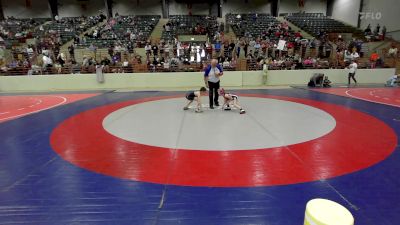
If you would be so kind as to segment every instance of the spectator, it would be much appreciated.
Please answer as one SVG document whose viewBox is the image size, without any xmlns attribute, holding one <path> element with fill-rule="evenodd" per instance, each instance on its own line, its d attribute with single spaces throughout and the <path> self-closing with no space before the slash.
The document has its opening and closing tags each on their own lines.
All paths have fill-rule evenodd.
<svg viewBox="0 0 400 225">
<path fill-rule="evenodd" d="M 168 40 L 167 44 L 166 42 L 164 46 L 163 45 L 164 51 L 164 57 L 169 57 L 170 55 L 170 45 Z"/>
<path fill-rule="evenodd" d="M 115 66 L 120 62 L 120 58 L 116 53 L 113 57 L 112 55 L 112 65 Z"/>
<path fill-rule="evenodd" d="M 150 44 L 151 43 L 146 43 L 145 48 L 147 58 L 148 60 L 151 54 L 151 50 L 152 48 Z"/>
<path fill-rule="evenodd" d="M 168 22 L 165 26 L 165 31 L 167 32 L 171 32 L 171 24 L 169 23 Z"/>
<path fill-rule="evenodd" d="M 330 43 L 326 42 L 325 45 L 325 58 L 330 58 L 332 49 L 332 45 Z"/>
<path fill-rule="evenodd" d="M 396 82 L 399 86 L 400 82 L 400 76 L 398 75 L 394 75 L 392 76 L 391 76 L 387 82 L 386 86 L 394 87 Z"/>
<path fill-rule="evenodd" d="M 170 61 L 169 57 L 167 57 L 164 62 L 163 67 L 165 71 L 169 71 L 170 67 L 170 63 L 171 59 Z"/>
<path fill-rule="evenodd" d="M 349 50 L 346 49 L 344 53 L 344 61 L 345 63 L 349 63 L 352 59 L 352 55 Z"/>
<path fill-rule="evenodd" d="M 356 60 L 360 58 L 360 57 L 357 51 L 355 50 L 354 49 L 352 55 L 351 53 L 351 58 L 352 60 Z"/>
<path fill-rule="evenodd" d="M 229 43 L 227 42 L 225 42 L 223 46 L 223 53 L 224 57 L 229 57 Z"/>
<path fill-rule="evenodd" d="M 72 44 L 68 47 L 69 55 L 70 53 L 70 58 L 74 59 L 75 57 L 75 50 L 73 45 Z"/>
<path fill-rule="evenodd" d="M 158 49 L 159 49 L 156 43 L 154 43 L 152 47 L 153 54 L 155 57 L 158 56 Z"/>
<path fill-rule="evenodd" d="M 388 56 L 392 58 L 397 58 L 398 50 L 394 44 L 393 44 L 389 50 L 388 51 Z"/>
<path fill-rule="evenodd" d="M 249 46 L 247 41 L 245 39 L 244 43 L 244 47 L 243 48 L 245 56 L 246 57 L 247 57 L 248 51 L 248 46 Z"/>
<path fill-rule="evenodd" d="M 383 68 L 384 67 L 384 63 L 382 57 L 379 57 L 376 62 L 376 68 Z"/>
<path fill-rule="evenodd" d="M 348 85 L 350 88 L 351 78 L 355 83 L 356 86 L 357 84 L 357 79 L 356 81 L 355 76 L 358 66 L 355 60 L 352 60 L 351 63 L 348 68 L 349 68 L 348 81 Z"/>
<path fill-rule="evenodd" d="M 104 72 L 107 73 L 110 71 L 110 67 L 109 67 L 111 63 L 109 59 L 107 57 L 103 57 L 102 62 L 101 60 L 100 64 L 103 65 Z"/>
<path fill-rule="evenodd" d="M 385 39 L 387 30 L 386 26 L 383 26 L 382 31 L 382 41 L 386 40 Z"/>
<path fill-rule="evenodd" d="M 81 73 L 81 69 L 79 65 L 77 64 L 75 60 L 71 60 L 71 73 L 73 74 L 77 74 Z"/>
<path fill-rule="evenodd" d="M 217 41 L 214 46 L 216 54 L 219 55 L 220 53 L 221 47 L 221 43 L 218 41 Z"/>
<path fill-rule="evenodd" d="M 213 50 L 212 45 L 208 42 L 206 42 L 206 58 L 209 59 L 211 58 Z"/>
<path fill-rule="evenodd" d="M 254 50 L 255 49 L 256 41 L 253 39 L 252 38 L 249 42 L 249 46 L 250 50 Z"/>
<path fill-rule="evenodd" d="M 160 54 L 160 57 L 164 57 L 165 56 L 164 52 L 165 48 L 164 46 L 165 46 L 164 42 L 160 41 L 158 45 L 158 49 Z"/>
<path fill-rule="evenodd" d="M 254 46 L 254 56 L 257 57 L 258 57 L 261 46 L 259 42 L 257 41 Z"/>
<path fill-rule="evenodd" d="M 241 50 L 240 40 L 239 42 L 238 40 L 235 46 L 234 52 L 234 56 L 236 56 L 236 58 L 239 58 Z"/>
<path fill-rule="evenodd" d="M 253 54 L 253 52 L 251 49 L 247 55 L 247 59 L 250 60 L 254 59 L 255 58 Z"/>
<path fill-rule="evenodd" d="M 378 36 L 380 28 L 380 26 L 378 23 L 376 27 L 374 30 L 373 34 L 374 36 Z"/>
<path fill-rule="evenodd" d="M 371 26 L 369 23 L 367 27 L 364 31 L 365 36 L 367 36 L 371 34 Z"/>
<path fill-rule="evenodd" d="M 122 71 L 123 73 L 127 73 L 132 72 L 130 68 L 130 64 L 128 60 L 126 59 L 125 59 L 122 64 Z"/>
<path fill-rule="evenodd" d="M 97 48 L 92 42 L 88 48 L 89 50 L 95 54 L 97 50 Z"/>
<path fill-rule="evenodd" d="M 63 73 L 62 72 L 62 65 L 58 64 L 60 63 L 55 63 L 54 66 L 56 72 L 54 73 L 59 74 Z"/>
<path fill-rule="evenodd" d="M 114 55 L 114 49 L 111 45 L 108 49 L 108 53 L 110 57 L 113 57 Z"/>
<path fill-rule="evenodd" d="M 308 58 L 304 60 L 303 64 L 306 66 L 310 66 L 313 65 L 313 61 L 311 57 L 308 57 Z"/>
<path fill-rule="evenodd" d="M 30 59 L 31 58 L 32 58 L 34 54 L 34 51 L 31 45 L 29 45 L 27 49 L 27 53 Z"/>
<path fill-rule="evenodd" d="M 82 68 L 83 67 L 89 67 L 89 58 L 87 56 L 83 56 Z"/>
<path fill-rule="evenodd" d="M 62 67 L 64 67 L 65 61 L 66 63 L 66 58 L 64 53 L 60 53 L 57 58 L 57 60 L 58 64 Z"/>
<path fill-rule="evenodd" d="M 45 55 L 44 54 L 42 58 L 43 62 L 43 66 L 49 68 L 47 67 L 51 67 L 53 66 L 53 62 L 51 58 L 49 56 Z"/>
<path fill-rule="evenodd" d="M 371 55 L 370 57 L 371 69 L 376 68 L 376 63 L 379 58 L 379 56 L 377 52 L 375 50 Z"/>
<path fill-rule="evenodd" d="M 324 79 L 323 83 L 323 87 L 327 87 L 327 88 L 331 87 L 331 83 L 333 83 L 329 80 L 328 76 L 325 76 Z"/>
<path fill-rule="evenodd" d="M 50 52 L 49 51 L 47 48 L 45 48 L 42 50 L 42 54 L 46 56 L 49 56 Z"/>
<path fill-rule="evenodd" d="M 322 73 L 315 73 L 310 79 L 309 83 L 308 84 L 309 87 L 315 87 L 319 85 L 321 87 L 323 87 L 324 81 L 324 76 L 326 76 Z"/>
<path fill-rule="evenodd" d="M 47 55 L 43 55 L 42 59 L 43 63 L 43 67 L 44 67 L 46 73 L 51 73 L 51 68 L 53 67 L 53 63 L 52 59 L 48 56 Z"/>
</svg>

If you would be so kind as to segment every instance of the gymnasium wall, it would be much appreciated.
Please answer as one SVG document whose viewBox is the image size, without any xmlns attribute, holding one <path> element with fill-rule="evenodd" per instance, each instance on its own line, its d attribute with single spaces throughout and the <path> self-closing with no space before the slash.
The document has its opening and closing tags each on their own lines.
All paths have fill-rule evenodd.
<svg viewBox="0 0 400 225">
<path fill-rule="evenodd" d="M 375 17 L 377 18 L 365 18 L 361 20 L 361 28 L 364 29 L 366 28 L 368 24 L 371 24 L 373 30 L 378 22 L 381 26 L 381 29 L 385 24 L 388 32 L 392 31 L 396 31 L 400 30 L 400 25 L 399 21 L 400 17 L 399 15 L 400 9 L 400 4 L 399 0 L 364 0 L 364 6 L 362 12 L 368 12 L 373 13 L 376 17 L 380 13 L 382 18 Z"/>
<path fill-rule="evenodd" d="M 222 14 L 223 18 L 226 14 L 230 13 L 237 14 L 244 13 L 242 14 L 249 13 L 264 13 L 271 14 L 271 5 L 270 1 L 262 0 L 248 0 L 248 3 L 244 3 L 244 0 L 227 0 L 227 3 L 223 3 L 222 6 Z"/>
<path fill-rule="evenodd" d="M 333 2 L 332 17 L 333 18 L 337 20 L 342 21 L 353 26 L 357 27 L 359 15 L 360 3 L 361 0 L 336 0 Z"/>
<path fill-rule="evenodd" d="M 300 8 L 298 5 L 298 1 L 296 0 L 280 0 L 279 7 L 279 14 L 282 13 L 295 13 L 300 11 L 304 11 L 308 13 L 322 13 L 326 16 L 327 6 L 327 1 L 325 0 L 307 0 L 303 1 L 305 2 L 304 8 Z"/>
<path fill-rule="evenodd" d="M 183 88 L 198 87 L 204 85 L 203 74 L 199 72 L 191 73 L 146 73 L 124 74 L 105 74 L 105 83 L 101 84 L 97 83 L 95 74 L 79 75 L 49 75 L 27 76 L 0 76 L 0 92 L 33 91 L 83 90 L 96 90 L 119 89 L 135 89 Z M 300 70 L 268 71 L 267 85 L 305 85 L 309 80 L 313 73 L 323 73 L 327 75 L 334 84 L 342 84 L 347 82 L 347 70 L 337 70 L 332 69 L 328 70 Z M 234 71 L 232 72 L 225 72 L 221 82 L 223 86 L 230 87 L 239 87 L 262 86 L 263 73 L 260 71 Z M 369 84 L 371 83 L 384 84 L 389 77 L 396 72 L 394 69 L 377 69 L 373 70 L 367 69 L 361 69 L 357 71 L 356 78 L 360 84 Z"/>
<path fill-rule="evenodd" d="M 389 35 L 395 40 L 399 41 L 400 43 L 400 30 L 398 30 L 394 32 L 391 32 L 387 35 Z"/>
<path fill-rule="evenodd" d="M 120 15 L 162 15 L 162 13 L 161 0 L 119 0 L 117 1 L 113 1 L 115 2 L 113 6 L 113 11 L 114 15 L 117 11 Z"/>
<path fill-rule="evenodd" d="M 47 0 L 31 0 L 31 6 L 27 6 L 26 1 L 27 0 L 1 0 L 3 8 L 4 16 L 7 17 L 12 16 L 16 18 L 50 18 L 51 14 L 49 6 Z"/>
<path fill-rule="evenodd" d="M 48 6 L 48 0 L 31 0 L 33 6 L 26 8 L 26 0 L 1 0 L 3 4 L 5 16 L 12 16 L 24 18 L 35 17 L 50 17 L 50 10 Z M 134 14 L 147 15 L 162 15 L 161 0 L 114 0 L 113 13 L 117 12 L 122 15 L 130 15 Z M 72 0 L 59 0 L 59 15 L 63 17 L 87 15 L 89 16 L 98 14 L 99 10 L 105 11 L 104 0 L 88 0 L 84 1 Z M 249 0 L 246 4 L 244 0 L 227 0 L 222 6 L 222 17 L 229 13 L 271 13 L 271 1 L 265 0 Z M 308 12 L 317 12 L 326 14 L 326 9 L 327 5 L 326 0 L 305 0 L 305 6 L 302 10 L 298 7 L 297 0 L 281 0 L 279 7 L 279 13 L 290 13 L 297 12 L 301 10 Z M 169 0 L 169 15 L 188 15 L 187 4 L 178 3 L 174 0 Z M 209 3 L 192 4 L 192 14 L 196 15 L 209 15 Z"/>
<path fill-rule="evenodd" d="M 64 17 L 78 17 L 83 15 L 88 16 L 90 16 L 99 15 L 99 11 L 101 11 L 106 12 L 105 7 L 104 0 L 89 0 L 85 1 L 69 0 L 58 0 L 59 4 L 58 13 L 59 11 L 59 16 Z"/>
<path fill-rule="evenodd" d="M 188 15 L 189 11 L 187 4 L 178 3 L 174 0 L 170 0 L 169 3 L 169 15 Z M 209 8 L 210 8 L 208 3 L 202 3 L 200 4 L 192 4 L 192 15 L 209 15 Z"/>
</svg>

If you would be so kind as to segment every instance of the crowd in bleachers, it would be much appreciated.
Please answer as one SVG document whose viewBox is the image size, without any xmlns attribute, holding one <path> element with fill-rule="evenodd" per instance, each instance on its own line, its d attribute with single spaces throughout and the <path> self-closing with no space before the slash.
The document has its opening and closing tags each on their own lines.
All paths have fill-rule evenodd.
<svg viewBox="0 0 400 225">
<path fill-rule="evenodd" d="M 161 40 L 150 40 L 149 38 L 161 16 L 116 16 L 107 20 L 103 15 L 90 17 L 64 18 L 56 18 L 50 22 L 43 20 L 41 25 L 38 21 L 28 20 L 23 21 L 29 24 L 19 30 L 30 30 L 31 37 L 37 37 L 35 43 L 27 45 L 22 48 L 12 48 L 13 60 L 7 63 L 2 63 L 1 71 L 11 74 L 22 69 L 22 74 L 85 73 L 92 73 L 96 70 L 96 66 L 101 66 L 104 72 L 135 72 L 198 71 L 202 70 L 204 65 L 212 58 L 217 58 L 224 70 L 236 70 L 240 60 L 247 60 L 246 67 L 239 69 L 259 70 L 266 66 L 273 69 L 344 68 L 351 60 L 363 58 L 366 53 L 369 58 L 369 52 L 363 48 L 364 43 L 360 38 L 346 42 L 339 36 L 332 40 L 327 31 L 344 32 L 351 31 L 321 14 L 308 14 L 302 13 L 288 15 L 288 20 L 298 24 L 304 29 L 316 35 L 311 39 L 305 39 L 300 31 L 293 30 L 287 22 L 281 22 L 267 14 L 226 14 L 227 28 L 231 27 L 238 39 L 225 38 L 224 34 L 226 30 L 224 24 L 218 23 L 215 17 L 203 16 L 171 16 L 169 20 L 164 26 Z M 385 66 L 382 55 L 374 51 L 370 56 L 369 61 L 359 67 L 377 68 Z M 207 41 L 179 40 L 179 35 L 207 35 Z M 75 52 L 78 48 L 87 50 L 92 54 L 86 54 L 78 63 L 75 59 Z M 144 59 L 135 52 L 135 48 L 144 48 L 146 54 Z M 17 24 L 17 21 L 3 21 L 0 32 L 8 28 L 4 24 Z M 61 46 L 71 40 L 67 53 L 60 50 Z M 302 23 L 299 19 L 314 21 L 302 27 Z M 99 50 L 104 50 L 109 54 L 96 55 Z M 278 48 L 281 41 L 285 42 L 282 48 Z M 365 35 L 369 34 L 367 28 Z M 373 33 L 379 33 L 379 29 Z"/>
<path fill-rule="evenodd" d="M 22 20 L 25 25 L 21 25 L 27 35 L 24 41 L 18 44 L 14 44 L 11 46 L 5 46 L 11 48 L 12 59 L 8 65 L 2 61 L 2 70 L 12 74 L 15 71 L 30 71 L 27 73 L 34 73 L 40 70 L 42 74 L 42 68 L 46 71 L 51 67 L 56 66 L 63 67 L 67 62 L 66 56 L 60 53 L 60 47 L 67 42 L 81 34 L 91 27 L 105 19 L 105 15 L 100 15 L 98 16 L 85 17 L 61 18 L 57 17 L 52 21 L 49 19 Z M 21 20 L 11 18 L 6 20 L 8 24 L 19 24 Z M 26 39 L 30 39 L 30 43 L 25 43 Z"/>
<path fill-rule="evenodd" d="M 220 29 L 221 24 L 219 24 L 214 16 L 207 16 L 195 15 L 191 16 L 185 15 L 171 15 L 167 24 L 163 26 L 164 29 L 162 35 L 162 39 L 167 41 L 168 40 L 173 40 L 180 35 L 206 35 L 209 37 L 213 37 Z"/>
<path fill-rule="evenodd" d="M 6 63 L 4 57 L 6 49 L 10 49 L 14 46 L 19 45 L 26 42 L 26 40 L 33 37 L 33 32 L 34 28 L 50 20 L 42 18 L 28 19 L 18 19 L 11 17 L 0 22 L 0 38 L 2 42 L 1 52 L 0 59 L 1 64 Z M 13 58 L 18 60 L 10 62 L 10 68 L 23 67 L 29 67 L 31 63 L 30 59 L 33 57 L 34 53 L 33 48 L 29 47 L 26 51 L 23 49 L 16 48 L 12 50 Z M 18 59 L 18 55 L 23 56 Z"/>
<path fill-rule="evenodd" d="M 3 39 L 8 41 L 9 42 L 13 40 L 20 40 L 24 41 L 27 38 L 32 38 L 33 36 L 32 32 L 34 28 L 50 20 L 50 19 L 41 18 L 29 19 L 18 19 L 11 17 L 1 21 L 0 22 L 0 35 Z"/>
<path fill-rule="evenodd" d="M 381 41 L 385 40 L 386 36 L 387 29 L 385 25 L 384 27 L 383 25 L 382 30 L 380 24 L 377 24 L 373 31 L 370 24 L 368 24 L 368 25 L 364 31 L 364 33 L 366 40 L 371 41 Z"/>
<path fill-rule="evenodd" d="M 63 44 L 71 40 L 76 36 L 81 34 L 88 29 L 92 27 L 106 18 L 103 14 L 98 16 L 82 17 L 66 17 L 58 19 L 40 26 L 34 31 L 33 36 L 39 39 L 45 37 L 55 36 L 58 38 L 57 43 Z"/>
<path fill-rule="evenodd" d="M 77 47 L 88 47 L 92 44 L 98 48 L 108 48 L 111 46 L 113 47 L 119 45 L 123 46 L 127 48 L 139 47 L 143 47 L 147 41 L 157 23 L 159 22 L 160 16 L 153 15 L 143 16 L 121 16 L 117 15 L 116 17 L 109 19 L 107 23 L 100 26 L 95 27 L 90 33 L 86 34 L 82 40 L 76 42 Z"/>
<path fill-rule="evenodd" d="M 328 42 L 321 38 L 309 40 L 303 38 L 302 34 L 298 31 L 294 31 L 286 22 L 280 22 L 275 18 L 267 14 L 227 14 L 227 21 L 232 27 L 234 32 L 240 39 L 236 44 L 232 44 L 231 49 L 235 49 L 235 53 L 238 57 L 243 50 L 245 58 L 247 58 L 250 71 L 262 68 L 262 64 L 268 64 L 271 69 L 289 69 L 314 68 L 329 67 L 329 63 L 326 63 L 331 55 L 332 47 Z M 305 59 L 305 51 L 308 47 L 312 49 L 318 48 L 318 55 L 312 61 Z M 280 41 L 284 41 L 284 47 L 279 49 L 278 46 Z"/>
<path fill-rule="evenodd" d="M 333 19 L 326 16 L 321 13 L 293 13 L 286 16 L 287 20 L 303 30 L 311 34 L 312 35 L 317 37 L 326 32 L 335 33 L 356 33 L 357 29 L 349 25 L 347 25 L 339 21 Z"/>
</svg>

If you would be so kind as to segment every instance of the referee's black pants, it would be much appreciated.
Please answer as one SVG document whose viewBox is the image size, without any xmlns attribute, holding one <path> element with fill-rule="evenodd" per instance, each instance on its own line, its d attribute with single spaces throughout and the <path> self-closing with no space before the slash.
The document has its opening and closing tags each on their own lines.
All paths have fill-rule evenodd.
<svg viewBox="0 0 400 225">
<path fill-rule="evenodd" d="M 220 87 L 220 81 L 216 82 L 216 83 L 208 81 L 209 91 L 209 103 L 210 107 L 213 107 L 214 103 L 217 107 L 219 104 L 219 97 L 218 90 Z"/>
</svg>

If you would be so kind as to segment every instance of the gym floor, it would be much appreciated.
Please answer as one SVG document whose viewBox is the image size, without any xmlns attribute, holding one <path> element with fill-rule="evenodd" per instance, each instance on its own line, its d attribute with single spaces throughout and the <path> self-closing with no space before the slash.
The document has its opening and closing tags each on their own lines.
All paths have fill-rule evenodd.
<svg viewBox="0 0 400 225">
<path fill-rule="evenodd" d="M 212 110 L 207 108 L 208 97 L 202 97 L 205 108 L 203 113 L 194 113 L 194 103 L 188 111 L 181 110 L 186 103 L 184 92 L 141 91 L 133 92 L 39 93 L 0 96 L 0 218 L 0 224 L 64 225 L 185 224 L 230 224 L 294 225 L 303 223 L 306 202 L 314 198 L 325 198 L 338 202 L 350 210 L 354 217 L 356 225 L 398 225 L 400 221 L 400 157 L 398 139 L 400 132 L 400 88 L 365 88 L 295 89 L 239 90 L 231 92 L 239 96 L 239 102 L 247 113 L 241 115 L 238 110 L 225 111 L 219 108 Z"/>
</svg>

